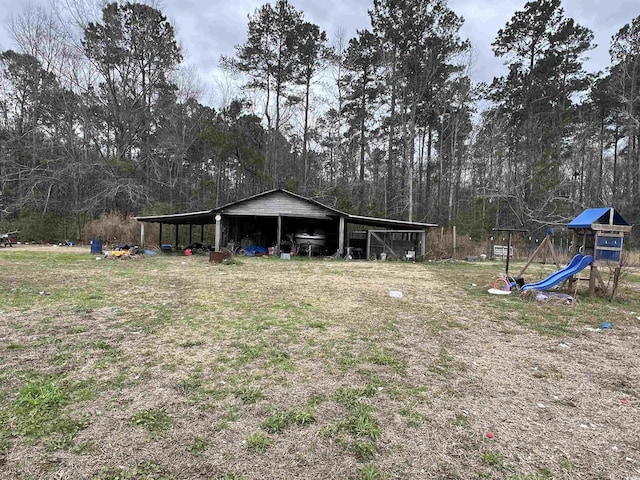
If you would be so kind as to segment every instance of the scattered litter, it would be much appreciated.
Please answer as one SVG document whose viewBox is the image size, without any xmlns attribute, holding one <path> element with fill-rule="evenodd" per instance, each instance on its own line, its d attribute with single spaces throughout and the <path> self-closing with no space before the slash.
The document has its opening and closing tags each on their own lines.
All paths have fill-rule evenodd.
<svg viewBox="0 0 640 480">
<path fill-rule="evenodd" d="M 378 392 L 379 391 L 381 391 L 385 388 L 381 386 L 377 387 Z"/>
<path fill-rule="evenodd" d="M 393 290 L 389 291 L 389 296 L 393 298 L 399 298 L 397 299 L 403 298 L 403 293 L 400 291 L 396 291 Z"/>
<path fill-rule="evenodd" d="M 102 257 L 96 257 L 96 260 L 101 260 L 104 258 Z"/>
<path fill-rule="evenodd" d="M 182 265 L 187 265 L 187 262 L 183 262 L 185 261 L 181 262 Z"/>
<path fill-rule="evenodd" d="M 537 403 L 537 407 L 543 409 L 545 408 L 545 405 L 541 403 Z"/>
<path fill-rule="evenodd" d="M 629 457 L 627 457 L 624 459 L 628 462 L 633 462 L 633 459 Z"/>
<path fill-rule="evenodd" d="M 613 324 L 610 322 L 604 322 L 600 325 L 600 329 L 608 329 L 613 328 Z"/>
<path fill-rule="evenodd" d="M 561 347 L 564 348 L 569 348 L 569 345 L 565 343 L 562 343 L 558 345 Z"/>
<path fill-rule="evenodd" d="M 494 437 L 494 434 L 490 432 L 487 432 L 486 434 L 486 438 L 491 439 L 495 438 Z"/>
<path fill-rule="evenodd" d="M 612 450 L 617 451 L 618 451 L 618 447 L 614 445 L 612 448 Z"/>
<path fill-rule="evenodd" d="M 593 332 L 599 332 L 602 330 L 599 328 L 585 327 L 586 330 Z"/>
<path fill-rule="evenodd" d="M 535 299 L 538 301 L 550 302 L 562 304 L 567 305 L 573 305 L 575 301 L 574 297 L 570 295 L 560 293 L 552 292 L 535 292 Z M 532 289 L 528 291 L 536 291 Z"/>
<path fill-rule="evenodd" d="M 581 424 L 580 427 L 586 429 L 590 428 L 587 426 L 589 425 L 584 424 Z"/>
<path fill-rule="evenodd" d="M 489 288 L 491 289 L 488 289 L 488 293 L 494 295 L 508 295 L 512 292 L 509 290 L 501 290 L 493 288 Z"/>
<path fill-rule="evenodd" d="M 628 400 L 624 399 L 622 399 L 621 402 L 622 405 L 628 405 Z"/>
<path fill-rule="evenodd" d="M 473 283 L 470 285 L 473 287 L 477 287 L 477 284 Z"/>
<path fill-rule="evenodd" d="M 639 319 L 637 320 L 640 320 L 640 316 L 639 316 L 635 318 Z"/>
<path fill-rule="evenodd" d="M 50 293 L 46 291 L 41 291 L 40 290 L 39 295 L 50 295 Z"/>
</svg>

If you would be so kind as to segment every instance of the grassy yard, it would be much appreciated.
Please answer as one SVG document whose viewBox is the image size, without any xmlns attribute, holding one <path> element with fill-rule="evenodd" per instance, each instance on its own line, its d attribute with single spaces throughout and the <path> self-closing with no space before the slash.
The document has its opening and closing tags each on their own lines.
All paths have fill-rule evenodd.
<svg viewBox="0 0 640 480">
<path fill-rule="evenodd" d="M 243 258 L 234 265 L 211 265 L 202 257 L 157 256 L 126 260 L 105 260 L 79 248 L 42 249 L 22 247 L 0 249 L 0 478 L 23 479 L 353 479 L 639 479 L 640 470 L 640 274 L 626 271 L 615 301 L 587 297 L 582 286 L 573 305 L 485 293 L 505 266 L 497 262 L 441 262 L 413 263 Z M 539 280 L 551 271 L 551 266 L 532 265 L 526 280 Z M 604 320 L 613 322 L 613 329 L 595 330 Z M 402 291 L 402 298 L 394 298 L 389 292 Z"/>
</svg>

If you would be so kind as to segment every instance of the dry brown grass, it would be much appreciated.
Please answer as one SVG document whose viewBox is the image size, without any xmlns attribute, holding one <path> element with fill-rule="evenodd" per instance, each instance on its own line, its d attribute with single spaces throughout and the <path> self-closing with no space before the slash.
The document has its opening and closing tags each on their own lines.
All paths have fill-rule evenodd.
<svg viewBox="0 0 640 480">
<path fill-rule="evenodd" d="M 580 296 L 575 306 L 551 305 L 518 298 L 495 298 L 484 293 L 502 267 L 499 263 L 441 264 L 243 259 L 236 265 L 210 265 L 204 257 L 147 257 L 138 262 L 100 261 L 89 255 L 50 260 L 44 253 L 29 254 L 17 249 L 0 256 L 0 266 L 9 289 L 0 293 L 0 401 L 6 417 L 13 423 L 10 406 L 33 373 L 53 376 L 68 385 L 93 381 L 95 396 L 66 404 L 69 415 L 92 419 L 64 448 L 52 448 L 48 440 L 4 435 L 6 450 L 0 454 L 0 478 L 152 478 L 143 472 L 154 470 L 154 478 L 240 478 L 357 479 L 370 461 L 387 478 L 567 478 L 635 479 L 640 475 L 640 301 L 635 277 L 628 278 L 615 304 Z M 335 396 L 342 389 L 368 388 L 370 392 L 358 400 L 369 407 L 380 427 L 380 436 L 372 441 L 377 452 L 369 461 L 357 456 L 354 442 L 367 440 L 340 428 L 349 417 L 349 408 Z M 275 410 L 313 407 L 316 423 L 289 426 L 279 433 L 269 433 L 272 443 L 263 454 L 247 446 L 247 440 Z M 149 410 L 167 412 L 174 424 L 156 436 L 129 421 L 134 414 Z M 253 403 L 244 403 L 238 392 L 250 388 L 263 394 Z M 597 332 L 586 329 L 613 320 L 614 329 Z M 533 266 L 530 275 L 542 275 L 547 267 Z M 390 290 L 402 291 L 403 299 L 391 298 Z M 203 451 L 193 453 L 199 438 Z"/>
</svg>

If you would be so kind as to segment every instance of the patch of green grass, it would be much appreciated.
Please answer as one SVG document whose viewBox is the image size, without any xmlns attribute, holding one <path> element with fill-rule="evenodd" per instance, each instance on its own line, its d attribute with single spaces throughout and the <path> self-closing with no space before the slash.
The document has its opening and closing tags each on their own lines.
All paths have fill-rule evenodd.
<svg viewBox="0 0 640 480">
<path fill-rule="evenodd" d="M 383 480 L 385 477 L 377 465 L 373 463 L 369 463 L 361 468 L 358 476 L 358 480 Z"/>
<path fill-rule="evenodd" d="M 260 431 L 249 435 L 246 440 L 246 445 L 250 448 L 260 453 L 264 453 L 272 443 L 271 438 L 264 432 Z"/>
<path fill-rule="evenodd" d="M 63 408 L 69 401 L 69 394 L 58 380 L 42 380 L 30 382 L 21 389 L 18 398 L 14 400 L 8 413 L 13 418 L 16 432 L 22 435 L 38 438 L 44 437 L 51 434 L 74 435 L 80 430 L 87 427 L 90 422 L 90 418 L 72 419 L 65 414 Z"/>
<path fill-rule="evenodd" d="M 186 450 L 191 453 L 195 455 L 202 455 L 209 447 L 209 443 L 207 439 L 202 437 L 196 436 L 191 443 L 186 446 Z"/>
<path fill-rule="evenodd" d="M 416 401 L 412 401 L 402 407 L 399 412 L 401 416 L 403 416 L 408 426 L 415 427 L 425 423 L 427 419 L 426 415 L 419 413 L 416 409 L 417 403 Z"/>
<path fill-rule="evenodd" d="M 307 326 L 310 328 L 317 329 L 323 331 L 327 330 L 326 329 L 326 324 L 324 321 L 317 319 L 312 319 L 308 321 Z"/>
<path fill-rule="evenodd" d="M 137 413 L 130 417 L 129 422 L 133 425 L 142 427 L 152 434 L 152 438 L 159 439 L 160 434 L 173 426 L 173 420 L 164 409 L 148 409 Z"/>
<path fill-rule="evenodd" d="M 352 448 L 355 454 L 356 458 L 360 461 L 369 461 L 374 459 L 377 452 L 376 449 L 376 445 L 373 441 L 369 440 L 364 440 L 356 439 L 352 444 Z"/>
<path fill-rule="evenodd" d="M 375 441 L 380 435 L 380 427 L 379 422 L 375 416 L 372 407 L 363 403 L 359 403 L 350 408 L 350 413 L 346 420 L 339 422 L 338 425 L 339 430 L 344 431 L 355 437 L 364 437 Z"/>
<path fill-rule="evenodd" d="M 255 403 L 259 400 L 264 399 L 264 394 L 258 389 L 250 387 L 244 387 L 233 392 L 237 399 L 238 398 L 245 404 L 251 404 Z"/>
<path fill-rule="evenodd" d="M 286 410 L 277 410 L 261 423 L 261 427 L 270 433 L 277 433 L 281 432 L 286 428 L 293 425 L 305 425 L 317 422 L 314 412 L 309 408 L 293 407 Z"/>
<path fill-rule="evenodd" d="M 454 358 L 444 346 L 440 348 L 440 349 L 437 361 L 429 367 L 429 371 L 445 378 L 449 376 L 452 366 L 453 366 Z"/>
<path fill-rule="evenodd" d="M 504 463 L 501 454 L 497 452 L 491 451 L 487 451 L 482 453 L 482 462 L 487 465 L 495 467 L 499 469 L 504 469 Z"/>
<path fill-rule="evenodd" d="M 358 360 L 356 356 L 349 350 L 342 350 L 339 355 L 337 359 L 338 365 L 343 372 L 348 370 L 354 366 L 358 364 Z"/>
<path fill-rule="evenodd" d="M 392 355 L 381 349 L 374 349 L 366 359 L 376 365 L 381 365 L 390 367 L 393 371 L 401 375 L 406 375 L 406 363 Z"/>
<path fill-rule="evenodd" d="M 564 459 L 560 461 L 560 467 L 565 470 L 572 470 L 576 469 L 576 465 L 574 463 L 567 459 Z"/>
<path fill-rule="evenodd" d="M 341 387 L 335 392 L 334 398 L 337 402 L 349 408 L 358 404 L 365 398 L 373 397 L 377 391 L 377 388 L 371 384 L 367 384 L 366 386 L 360 388 L 356 387 Z"/>
<path fill-rule="evenodd" d="M 470 424 L 469 425 L 469 420 L 467 416 L 462 414 L 457 414 L 455 418 L 452 423 L 453 426 L 458 427 L 465 428 L 469 428 Z"/>
</svg>

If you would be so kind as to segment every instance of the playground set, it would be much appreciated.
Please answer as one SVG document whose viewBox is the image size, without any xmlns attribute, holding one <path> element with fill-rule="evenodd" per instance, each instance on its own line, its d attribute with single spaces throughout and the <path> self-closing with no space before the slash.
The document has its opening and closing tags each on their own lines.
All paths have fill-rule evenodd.
<svg viewBox="0 0 640 480">
<path fill-rule="evenodd" d="M 561 268 L 557 260 L 551 238 L 552 230 L 548 229 L 545 238 L 529 258 L 520 272 L 514 278 L 508 274 L 509 253 L 507 249 L 506 269 L 505 274 L 496 279 L 489 293 L 503 295 L 509 294 L 514 290 L 523 292 L 528 290 L 545 291 L 560 286 L 566 282 L 570 293 L 582 278 L 578 278 L 578 274 L 590 266 L 589 277 L 585 278 L 589 283 L 589 294 L 594 296 L 597 286 L 602 291 L 608 290 L 600 272 L 607 268 L 610 276 L 609 281 L 613 280 L 612 297 L 617 289 L 621 266 L 624 235 L 631 232 L 632 226 L 613 208 L 592 208 L 584 211 L 570 222 L 566 227 L 573 232 L 572 249 L 571 253 L 572 259 L 566 267 Z M 537 256 L 544 251 L 545 247 L 549 248 L 552 259 L 558 270 L 546 278 L 534 283 L 525 283 L 522 275 Z"/>
</svg>

